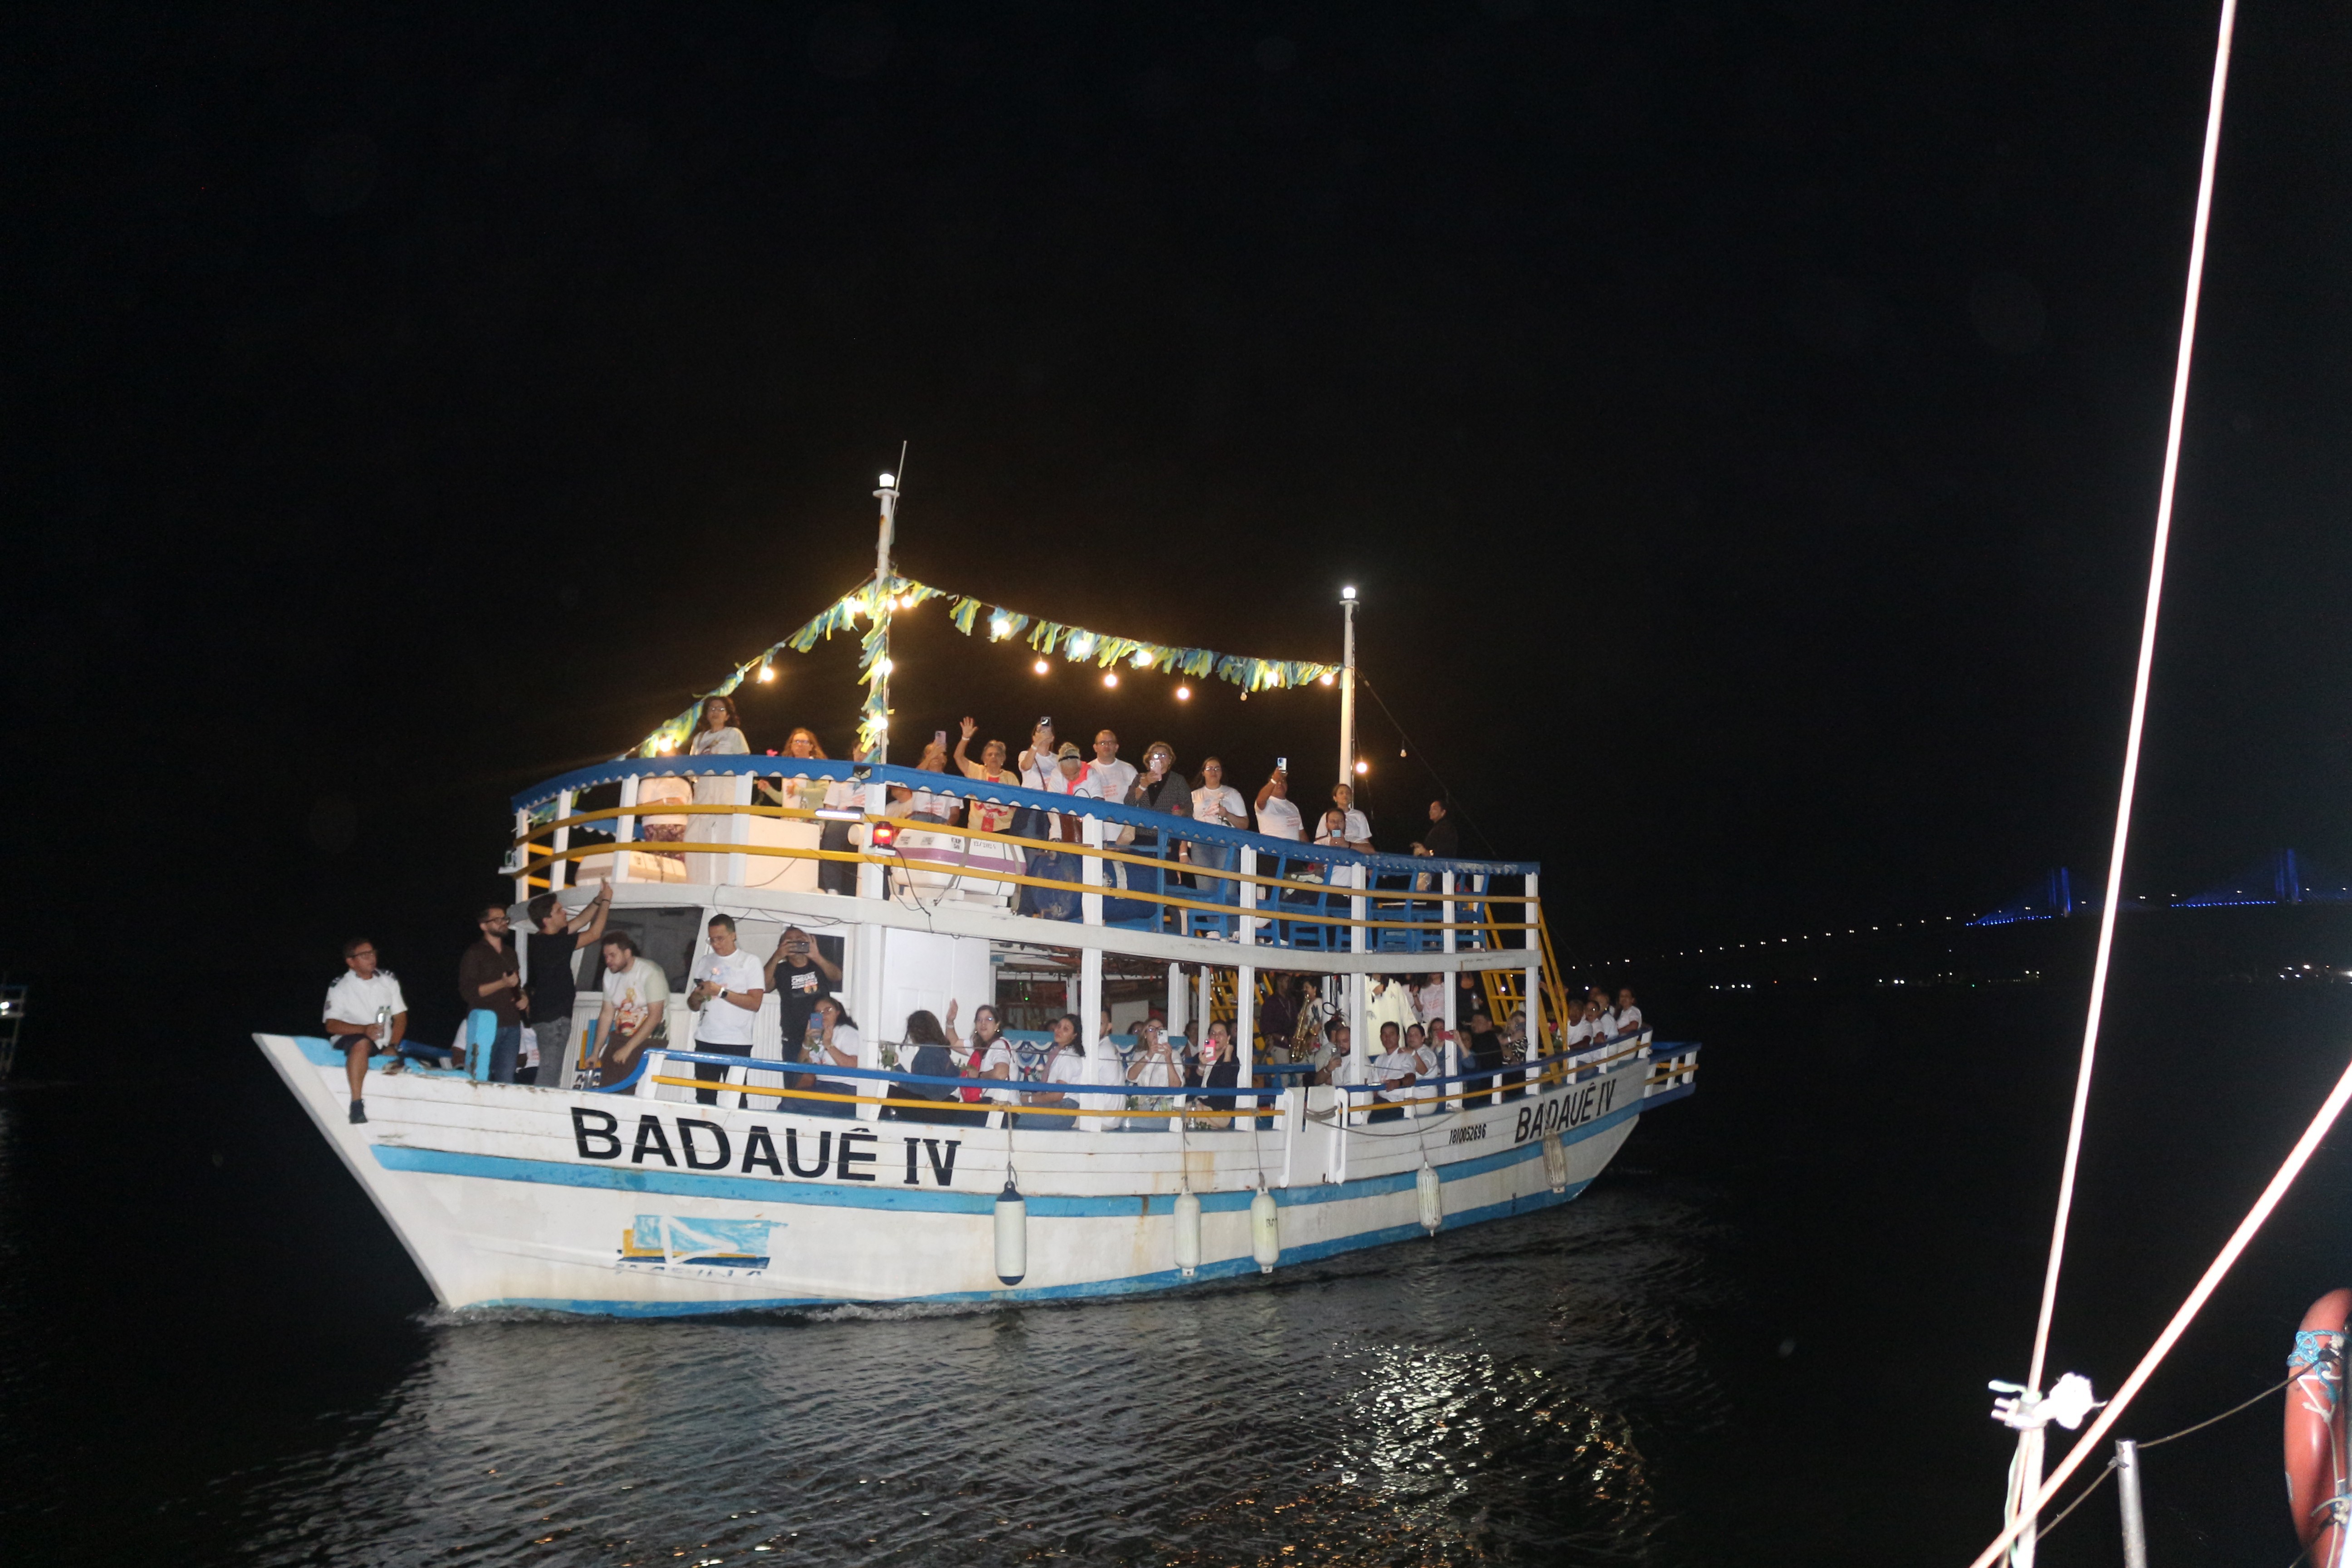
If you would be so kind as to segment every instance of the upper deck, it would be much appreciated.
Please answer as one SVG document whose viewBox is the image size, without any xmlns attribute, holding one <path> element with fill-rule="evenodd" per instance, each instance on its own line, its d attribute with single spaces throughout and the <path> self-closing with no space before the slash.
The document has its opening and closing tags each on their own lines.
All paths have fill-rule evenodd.
<svg viewBox="0 0 2352 1568">
<path fill-rule="evenodd" d="M 719 890 L 777 910 L 820 909 L 835 919 L 1233 964 L 1235 946 L 1281 952 L 1276 968 L 1367 973 L 1537 967 L 1544 942 L 1536 863 L 1359 853 L 1267 837 L 1146 809 L 900 767 L 841 760 L 740 756 L 623 758 L 551 778 L 512 797 L 514 847 L 502 873 L 513 876 L 517 898 L 593 880 Z M 907 819 L 908 805 L 888 800 L 891 785 L 1002 805 L 1014 813 L 1006 832 Z"/>
</svg>

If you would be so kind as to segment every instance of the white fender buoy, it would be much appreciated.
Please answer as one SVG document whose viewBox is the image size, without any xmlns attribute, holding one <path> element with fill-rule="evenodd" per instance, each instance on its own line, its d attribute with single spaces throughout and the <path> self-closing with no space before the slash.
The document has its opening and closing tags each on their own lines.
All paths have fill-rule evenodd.
<svg viewBox="0 0 2352 1568">
<path fill-rule="evenodd" d="M 1417 1173 L 1416 1180 L 1420 1223 L 1426 1232 L 1433 1236 L 1441 1229 L 1444 1220 L 1443 1191 L 1441 1178 L 1433 1167 L 1424 1162 Z"/>
<path fill-rule="evenodd" d="M 1277 1204 L 1271 1192 L 1261 1186 L 1250 1204 L 1254 1257 L 1262 1273 L 1271 1273 L 1280 1259 L 1279 1213 Z"/>
<path fill-rule="evenodd" d="M 1563 1142 L 1557 1131 L 1546 1132 L 1542 1142 L 1543 1158 L 1550 1189 L 1555 1194 L 1563 1193 L 1568 1183 L 1568 1159 Z"/>
<path fill-rule="evenodd" d="M 1174 1203 L 1175 1258 L 1181 1276 L 1188 1279 L 1195 1276 L 1202 1258 L 1202 1203 L 1187 1187 L 1179 1194 Z"/>
<path fill-rule="evenodd" d="M 993 1217 L 995 1269 L 1000 1279 L 1007 1287 L 1017 1285 L 1026 1274 L 1025 1225 L 1027 1209 L 1009 1171 L 1005 1186 L 995 1200 Z"/>
</svg>

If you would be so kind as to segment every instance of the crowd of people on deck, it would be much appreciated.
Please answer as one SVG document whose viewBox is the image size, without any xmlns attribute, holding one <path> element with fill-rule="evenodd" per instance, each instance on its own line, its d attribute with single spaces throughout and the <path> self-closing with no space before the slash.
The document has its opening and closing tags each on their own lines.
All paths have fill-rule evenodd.
<svg viewBox="0 0 2352 1568">
<path fill-rule="evenodd" d="M 1021 808 L 958 788 L 957 779 L 1140 808 L 1281 839 L 1374 854 L 1370 823 L 1347 782 L 1334 785 L 1328 805 L 1309 823 L 1291 796 L 1288 770 L 1277 764 L 1248 800 L 1228 779 L 1222 757 L 1206 756 L 1190 778 L 1179 769 L 1176 751 L 1163 740 L 1147 745 L 1140 764 L 1122 760 L 1120 737 L 1107 726 L 1094 733 L 1090 753 L 1058 736 L 1051 718 L 1041 718 L 1017 754 L 1003 739 L 986 739 L 971 755 L 979 723 L 966 716 L 951 749 L 945 731 L 936 731 L 925 745 L 913 771 L 942 775 L 940 787 L 891 784 L 887 815 L 898 820 L 1000 833 L 1013 832 Z M 646 775 L 638 784 L 643 837 L 656 844 L 685 839 L 689 816 L 663 807 L 727 805 L 727 777 Z M 732 698 L 709 697 L 688 750 L 694 756 L 751 755 Z M 773 803 L 810 809 L 855 804 L 849 784 L 786 778 L 779 784 L 761 780 L 760 789 Z M 1446 802 L 1432 801 L 1406 852 L 1448 859 L 1460 857 L 1459 835 Z M 814 732 L 803 727 L 791 730 L 783 748 L 767 754 L 784 760 L 822 760 L 828 757 Z M 1182 856 L 1202 871 L 1231 870 L 1232 847 L 1187 842 Z M 1036 837 L 1075 843 L 1076 818 L 1046 813 Z M 828 824 L 830 847 L 848 847 L 847 824 Z M 844 892 L 843 868 L 824 884 Z"/>
<path fill-rule="evenodd" d="M 1164 1012 L 1150 1007 L 1123 1042 L 1105 1008 L 1090 1055 L 1080 1018 L 1067 1013 L 1052 1020 L 1044 1043 L 1007 1037 L 994 1005 L 974 1007 L 969 1032 L 958 1032 L 959 1003 L 950 1001 L 944 1017 L 919 1009 L 878 1052 L 881 1067 L 923 1079 L 998 1080 L 1006 1087 L 890 1082 L 883 1114 L 903 1120 L 973 1123 L 995 1110 L 1017 1111 L 1020 1126 L 1048 1130 L 1074 1125 L 1082 1108 L 1101 1111 L 1111 1096 L 1075 1097 L 1071 1085 L 1127 1090 L 1121 1126 L 1164 1130 L 1180 1115 L 1213 1128 L 1233 1119 L 1242 1062 L 1228 1020 L 1215 1017 L 1188 1038 L 1171 1033 Z M 551 1087 L 625 1082 L 648 1049 L 671 1048 L 669 977 L 626 930 L 608 926 L 609 883 L 575 911 L 550 892 L 528 904 L 530 983 L 526 986 L 508 909 L 486 905 L 458 964 L 457 991 L 479 1053 L 478 1077 Z M 1393 1120 L 1455 1096 L 1470 1110 L 1524 1094 L 1529 1050 L 1525 1010 L 1495 1020 L 1480 973 L 1462 972 L 1450 1029 L 1444 976 L 1365 976 L 1364 1015 L 1378 1044 L 1360 1074 L 1354 1070 L 1352 1026 L 1312 975 L 1275 976 L 1255 1009 L 1252 1061 L 1271 1079 L 1372 1085 L 1372 1121 Z M 775 1109 L 845 1117 L 878 1089 L 872 1079 L 827 1077 L 828 1069 L 863 1068 L 865 1039 L 838 994 L 843 968 L 806 930 L 788 925 L 764 959 L 739 946 L 736 921 L 723 912 L 709 918 L 707 947 L 693 963 L 685 1004 L 694 1022 L 691 1053 L 753 1059 L 757 1018 L 773 995 L 782 1058 L 774 1070 L 793 1093 Z M 329 990 L 323 1015 L 330 1044 L 345 1054 L 353 1122 L 364 1122 L 363 1074 L 373 1053 L 446 1066 L 469 1047 L 438 1047 L 408 1039 L 406 1000 L 369 940 L 344 944 L 345 972 Z M 1570 1000 L 1549 1053 L 1580 1064 L 1603 1057 L 1645 1026 L 1633 990 L 1599 987 Z M 572 1076 L 575 953 L 593 946 L 601 955 L 595 1057 L 583 1080 Z M 729 1068 L 696 1061 L 697 1102 L 716 1105 Z M 1458 1086 L 1439 1089 L 1452 1043 Z"/>
<path fill-rule="evenodd" d="M 576 952 L 595 947 L 602 962 L 593 1081 L 621 1082 L 649 1049 L 669 1047 L 670 979 L 628 931 L 609 927 L 610 881 L 575 911 L 551 891 L 531 900 L 520 944 L 507 907 L 484 906 L 458 967 L 458 998 L 479 1041 L 440 1048 L 407 1039 L 407 1005 L 371 941 L 351 941 L 324 1011 L 329 1041 L 346 1057 L 352 1122 L 364 1122 L 363 1078 L 372 1054 L 436 1063 L 478 1049 L 477 1073 L 491 1081 L 570 1087 Z M 1164 1014 L 1150 1012 L 1122 1047 L 1104 1014 L 1093 1059 L 1076 1016 L 1055 1018 L 1043 1045 L 1007 1040 L 992 1005 L 975 1007 L 967 1035 L 950 1001 L 944 1018 L 919 1010 L 880 1051 L 885 1065 L 923 1078 L 1002 1079 L 1008 1088 L 892 1083 L 885 1113 L 914 1120 L 984 1121 L 985 1105 L 1018 1110 L 1024 1128 L 1070 1126 L 1081 1107 L 1064 1085 L 1126 1086 L 1133 1127 L 1167 1127 L 1178 1096 L 1214 1118 L 1233 1112 L 1241 1057 L 1223 1018 L 1191 1038 L 1171 1035 Z M 1076 817 L 1030 811 L 956 787 L 961 780 L 1110 803 L 1333 848 L 1373 854 L 1370 823 L 1344 781 L 1309 827 L 1278 764 L 1246 801 L 1213 754 L 1188 781 L 1167 742 L 1151 742 L 1139 765 L 1123 761 L 1116 731 L 1097 731 L 1088 757 L 1042 718 L 1019 753 L 992 738 L 970 755 L 980 727 L 968 717 L 951 751 L 942 731 L 927 744 L 914 771 L 942 775 L 939 788 L 891 784 L 888 816 L 905 821 L 1075 842 Z M 1307 974 L 1282 977 L 1257 1005 L 1252 1061 L 1320 1083 L 1375 1084 L 1375 1121 L 1439 1098 L 1448 1044 L 1457 1046 L 1462 1103 L 1472 1108 L 1523 1092 L 1528 1047 L 1525 1011 L 1493 1016 L 1479 975 L 1464 972 L 1449 1029 L 1443 977 L 1370 977 L 1366 1016 L 1378 1045 L 1360 1077 L 1351 1069 L 1352 1028 Z M 773 994 L 786 1062 L 811 1070 L 782 1075 L 795 1093 L 781 1109 L 845 1117 L 875 1083 L 824 1076 L 862 1063 L 865 1039 L 836 993 L 842 969 L 804 930 L 788 928 L 764 960 L 738 947 L 734 920 L 715 915 L 686 993 L 696 1053 L 751 1058 L 757 1016 Z M 731 778 L 644 775 L 639 785 L 642 835 L 655 845 L 685 841 L 688 816 L 662 808 L 730 804 Z M 1553 1048 L 1584 1058 L 1643 1027 L 1631 989 L 1569 1001 Z M 732 699 L 708 698 L 689 750 L 696 756 L 750 755 Z M 775 803 L 805 808 L 855 805 L 847 782 L 791 778 L 758 784 Z M 1458 858 L 1459 838 L 1445 801 L 1437 799 L 1410 847 L 1413 856 Z M 1232 870 L 1234 848 L 1186 839 L 1178 847 L 1197 873 Z M 775 758 L 825 759 L 814 731 L 795 727 Z M 853 892 L 854 865 L 824 860 L 821 886 Z M 824 848 L 849 848 L 847 823 L 826 821 Z M 726 1067 L 695 1063 L 697 1084 L 722 1083 Z M 1155 835 L 1127 828 L 1120 844 L 1156 849 Z M 716 1087 L 695 1089 L 698 1103 L 716 1104 Z"/>
</svg>

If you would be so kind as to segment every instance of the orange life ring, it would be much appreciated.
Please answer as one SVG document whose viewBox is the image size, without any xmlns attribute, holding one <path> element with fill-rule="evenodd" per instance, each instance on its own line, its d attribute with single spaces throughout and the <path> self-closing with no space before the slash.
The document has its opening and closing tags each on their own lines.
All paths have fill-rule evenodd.
<svg viewBox="0 0 2352 1568">
<path fill-rule="evenodd" d="M 2347 1470 L 2352 1468 L 2352 1447 L 2347 1447 L 2343 1373 L 2347 1319 L 2352 1319 L 2352 1289 L 2338 1289 L 2320 1298 L 2303 1317 L 2288 1363 L 2289 1383 L 2284 1415 L 2285 1476 L 2294 1529 L 2315 1568 L 2346 1568 Z"/>
</svg>

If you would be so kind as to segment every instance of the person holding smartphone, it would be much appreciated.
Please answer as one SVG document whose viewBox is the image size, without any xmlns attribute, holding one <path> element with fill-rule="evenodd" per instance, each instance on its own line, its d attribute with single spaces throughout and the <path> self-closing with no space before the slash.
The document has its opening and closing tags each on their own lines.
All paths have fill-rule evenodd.
<svg viewBox="0 0 2352 1568">
<path fill-rule="evenodd" d="M 1168 742 L 1156 741 L 1146 747 L 1143 766 L 1128 793 L 1127 805 L 1179 816 L 1191 816 L 1191 791 L 1182 776 L 1175 771 L 1176 755 Z M 1165 872 L 1157 867 L 1130 867 L 1129 891 L 1157 896 L 1162 891 Z M 1139 827 L 1130 847 L 1136 854 L 1167 858 L 1159 832 Z"/>
<path fill-rule="evenodd" d="M 1296 842 L 1301 839 L 1303 833 L 1303 818 L 1297 805 L 1287 799 L 1286 759 L 1281 759 L 1257 793 L 1255 805 L 1258 832 L 1266 837 Z"/>
<path fill-rule="evenodd" d="M 825 951 L 828 942 L 837 954 L 840 939 L 827 939 L 823 943 L 797 926 L 790 926 L 780 935 L 774 951 L 762 966 L 764 987 L 778 995 L 780 1037 L 788 1047 L 801 1043 L 806 1035 L 809 1018 L 821 998 L 834 994 L 843 975 L 839 961 Z"/>
</svg>

